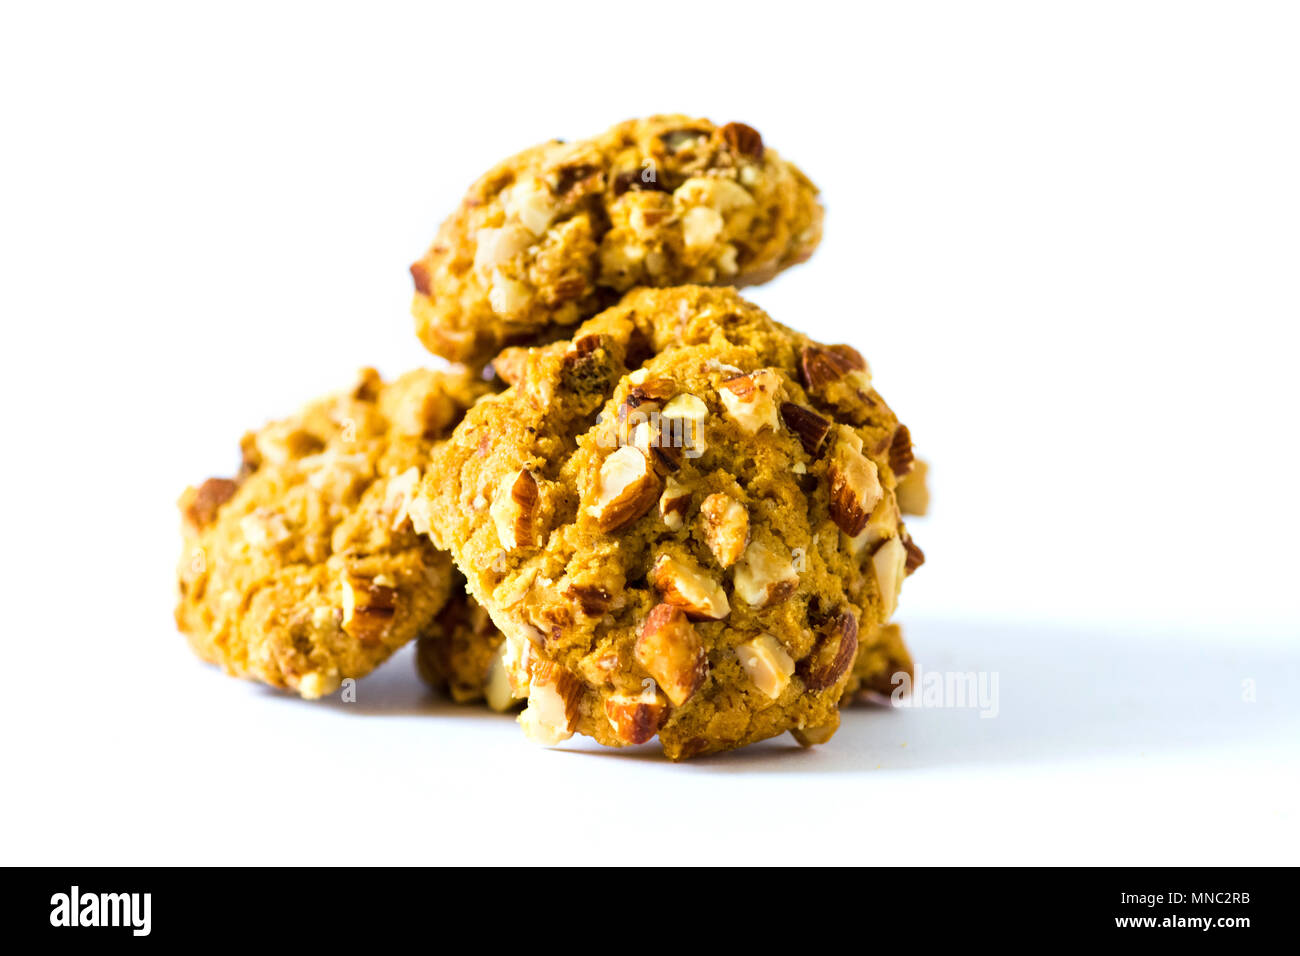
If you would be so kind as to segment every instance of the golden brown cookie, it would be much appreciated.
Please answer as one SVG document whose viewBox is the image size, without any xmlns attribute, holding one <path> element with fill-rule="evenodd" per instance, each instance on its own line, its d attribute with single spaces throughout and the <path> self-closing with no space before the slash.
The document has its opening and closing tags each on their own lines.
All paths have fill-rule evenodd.
<svg viewBox="0 0 1300 956">
<path fill-rule="evenodd" d="M 432 352 L 454 361 L 483 363 L 504 345 L 552 339 L 610 304 L 632 286 L 671 286 L 689 283 L 744 285 L 761 282 L 810 256 L 821 238 L 822 212 L 814 185 L 795 167 L 779 157 L 753 128 L 736 122 L 721 126 L 679 114 L 626 121 L 593 138 L 570 143 L 554 140 L 529 149 L 496 166 L 471 187 L 458 210 L 444 222 L 427 254 L 410 268 L 417 288 L 413 308 L 419 337 Z"/>
<path fill-rule="evenodd" d="M 730 288 L 639 289 L 577 330 L 571 340 L 504 355 L 497 369 L 513 386 L 479 402 L 435 455 L 410 508 L 415 525 L 452 552 L 471 592 L 505 634 L 506 674 L 529 703 L 520 720 L 531 737 L 552 744 L 578 731 L 614 747 L 657 738 L 673 759 L 735 747 L 791 730 L 805 743 L 819 743 L 832 733 L 863 635 L 875 633 L 892 615 L 906 569 L 920 558 L 901 520 L 894 488 L 912 463 L 910 437 L 873 387 L 865 361 L 849 346 L 823 346 L 773 321 Z"/>
<path fill-rule="evenodd" d="M 309 699 L 333 692 L 344 678 L 360 678 L 429 626 L 447 598 L 453 573 L 449 557 L 413 531 L 405 509 L 434 443 L 444 437 L 486 385 L 464 374 L 413 371 L 386 385 L 373 369 L 365 369 L 352 389 L 311 403 L 298 414 L 245 435 L 242 442 L 243 464 L 236 478 L 212 478 L 182 494 L 184 552 L 179 566 L 180 596 L 175 619 L 198 655 L 233 674 L 292 689 Z"/>
</svg>

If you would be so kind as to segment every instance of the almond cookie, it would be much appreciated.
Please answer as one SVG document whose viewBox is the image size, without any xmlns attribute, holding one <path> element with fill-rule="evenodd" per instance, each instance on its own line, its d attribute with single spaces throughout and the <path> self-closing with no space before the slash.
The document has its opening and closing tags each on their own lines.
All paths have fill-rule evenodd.
<svg viewBox="0 0 1300 956">
<path fill-rule="evenodd" d="M 244 435 L 242 466 L 236 478 L 213 478 L 186 490 L 179 501 L 185 550 L 179 566 L 180 599 L 175 618 L 198 655 L 233 675 L 256 679 L 313 699 L 335 691 L 344 678 L 360 678 L 430 625 L 448 597 L 453 571 L 449 556 L 413 531 L 405 508 L 434 443 L 446 435 L 486 385 L 464 374 L 413 371 L 386 385 L 373 369 L 365 369 L 352 389 L 309 404 L 298 414 Z"/>
<path fill-rule="evenodd" d="M 410 508 L 415 525 L 452 553 L 472 592 L 505 635 L 503 659 L 509 680 L 529 698 L 520 720 L 531 737 L 551 744 L 579 732 L 616 747 L 657 737 L 667 756 L 676 759 L 735 747 L 791 730 L 806 744 L 826 740 L 838 722 L 837 704 L 852 678 L 860 641 L 890 619 L 914 548 L 902 522 L 895 495 L 898 477 L 911 467 L 910 437 L 872 386 L 866 362 L 849 346 L 823 346 L 777 323 L 730 288 L 639 289 L 579 328 L 571 340 L 504 354 L 496 369 L 512 386 L 479 402 L 435 455 Z"/>
<path fill-rule="evenodd" d="M 443 225 L 427 254 L 410 268 L 417 288 L 413 308 L 418 335 L 431 351 L 453 361 L 482 363 L 506 344 L 544 342 L 616 301 L 620 293 L 640 285 L 662 287 L 691 283 L 756 284 L 809 257 L 821 238 L 822 211 L 815 187 L 799 170 L 766 147 L 759 132 L 739 122 L 720 126 L 680 114 L 625 121 L 595 138 L 568 143 L 556 139 L 529 149 L 496 166 L 472 186 L 458 209 Z"/>
</svg>

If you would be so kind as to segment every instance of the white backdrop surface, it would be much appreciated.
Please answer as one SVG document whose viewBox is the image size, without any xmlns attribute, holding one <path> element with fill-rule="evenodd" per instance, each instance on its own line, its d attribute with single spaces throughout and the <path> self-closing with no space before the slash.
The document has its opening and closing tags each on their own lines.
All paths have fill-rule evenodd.
<svg viewBox="0 0 1300 956">
<path fill-rule="evenodd" d="M 7 863 L 437 862 L 1295 863 L 1300 855 L 1300 588 L 1296 361 L 1300 298 L 1300 12 L 1287 4 L 1161 3 L 585 5 L 277 4 L 8 4 L 0 14 L 0 314 L 3 318 L 5 675 L 0 701 L 0 854 Z M 831 745 L 798 753 L 789 738 L 685 766 L 572 741 L 559 750 L 535 749 L 506 718 L 450 705 L 419 687 L 407 653 L 359 684 L 357 704 L 310 704 L 227 678 L 193 659 L 171 623 L 177 494 L 187 483 L 235 469 L 241 432 L 343 383 L 361 363 L 391 374 L 430 360 L 411 332 L 407 270 L 471 180 L 499 158 L 550 136 L 583 137 L 625 117 L 666 110 L 748 122 L 820 184 L 828 210 L 825 240 L 812 261 L 751 294 L 781 322 L 859 346 L 932 467 L 933 513 L 913 526 L 930 562 L 906 586 L 900 615 L 922 668 L 998 674 L 997 717 L 960 709 L 855 710 Z M 531 844 L 523 832 L 537 820 L 566 839 Z"/>
</svg>

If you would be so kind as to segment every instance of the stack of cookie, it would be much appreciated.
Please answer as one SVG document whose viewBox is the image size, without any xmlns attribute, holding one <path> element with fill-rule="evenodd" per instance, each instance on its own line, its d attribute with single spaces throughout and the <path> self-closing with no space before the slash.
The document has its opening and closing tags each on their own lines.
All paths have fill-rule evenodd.
<svg viewBox="0 0 1300 956">
<path fill-rule="evenodd" d="M 662 116 L 626 122 L 589 141 L 543 143 L 496 166 L 474 185 L 413 272 L 418 336 L 451 370 L 411 372 L 387 384 L 367 369 L 353 386 L 244 437 L 240 473 L 187 489 L 180 500 L 185 540 L 177 621 L 200 656 L 234 673 L 318 698 L 367 673 L 409 640 L 417 640 L 420 674 L 459 700 L 515 710 L 528 737 L 552 745 L 578 732 L 615 747 L 657 739 L 673 760 L 728 749 L 790 731 L 804 745 L 825 742 L 838 726 L 840 704 L 866 692 L 886 692 L 911 663 L 892 618 L 904 578 L 923 561 L 900 516 L 925 510 L 925 488 L 908 431 L 873 388 L 867 362 L 849 345 L 824 345 L 774 320 L 735 292 L 808 258 L 820 240 L 822 210 L 812 183 L 745 125 Z"/>
</svg>

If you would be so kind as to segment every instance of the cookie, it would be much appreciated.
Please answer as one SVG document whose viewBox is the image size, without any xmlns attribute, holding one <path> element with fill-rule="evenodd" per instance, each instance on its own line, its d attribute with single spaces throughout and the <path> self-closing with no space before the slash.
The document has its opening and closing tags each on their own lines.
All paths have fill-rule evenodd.
<svg viewBox="0 0 1300 956">
<path fill-rule="evenodd" d="M 416 288 L 413 310 L 419 337 L 432 352 L 456 362 L 482 363 L 506 345 L 551 340 L 612 303 L 633 286 L 667 287 L 689 283 L 743 285 L 758 283 L 809 257 L 821 238 L 822 211 L 815 187 L 799 170 L 766 147 L 759 132 L 739 122 L 721 126 L 678 114 L 626 121 L 594 138 L 568 143 L 557 139 L 528 149 L 493 168 L 472 186 L 456 212 L 444 222 L 427 254 L 410 268 Z"/>
<path fill-rule="evenodd" d="M 232 673 L 315 698 L 335 691 L 343 679 L 363 676 L 430 625 L 448 597 L 453 573 L 450 557 L 413 531 L 405 509 L 434 443 L 444 437 L 486 385 L 464 374 L 413 371 L 386 385 L 373 369 L 365 369 L 352 389 L 311 403 L 298 414 L 249 433 L 242 440 L 243 464 L 236 478 L 213 478 L 186 490 L 180 500 L 184 551 L 179 567 L 180 597 L 175 619 L 198 655 Z"/>
<path fill-rule="evenodd" d="M 551 744 L 578 732 L 612 746 L 642 743 L 656 736 L 673 760 L 735 747 L 792 730 L 806 744 L 828 739 L 838 721 L 837 703 L 851 681 L 861 639 L 888 622 L 904 577 L 921 559 L 901 520 L 894 488 L 912 464 L 910 436 L 873 387 L 865 360 L 849 346 L 823 346 L 775 322 L 731 288 L 638 289 L 578 329 L 571 340 L 505 354 L 496 369 L 512 386 L 479 402 L 438 450 L 409 508 L 415 525 L 452 553 L 472 593 L 504 633 L 506 675 L 529 700 L 520 720 L 531 737 Z"/>
</svg>

